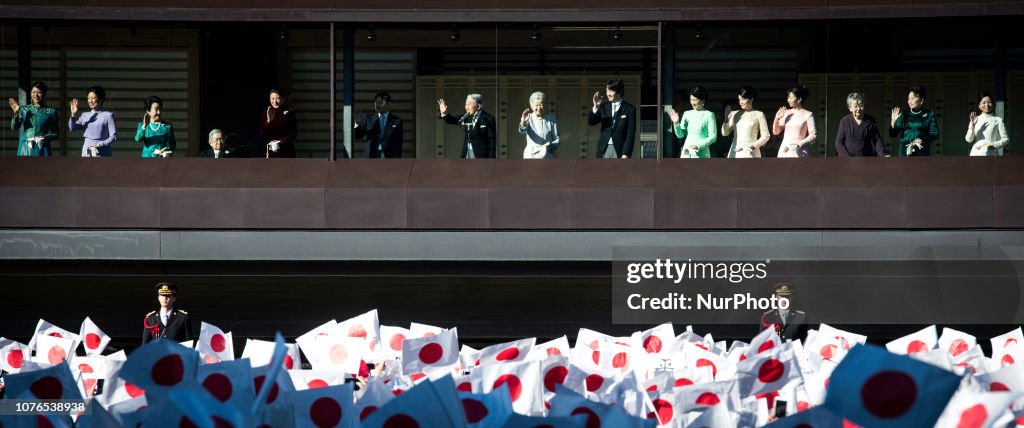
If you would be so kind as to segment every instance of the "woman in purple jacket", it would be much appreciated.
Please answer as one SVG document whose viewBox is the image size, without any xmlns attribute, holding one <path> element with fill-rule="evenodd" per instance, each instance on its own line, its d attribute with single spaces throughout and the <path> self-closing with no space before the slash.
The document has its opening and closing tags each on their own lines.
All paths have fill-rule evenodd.
<svg viewBox="0 0 1024 428">
<path fill-rule="evenodd" d="M 70 131 L 84 130 L 84 142 L 81 157 L 112 157 L 112 150 L 111 146 L 117 138 L 117 131 L 113 113 L 102 108 L 105 98 L 105 90 L 99 86 L 92 86 L 87 91 L 87 103 L 91 111 L 84 113 L 78 118 L 78 98 L 73 98 L 70 104 L 70 116 L 68 124 Z"/>
</svg>

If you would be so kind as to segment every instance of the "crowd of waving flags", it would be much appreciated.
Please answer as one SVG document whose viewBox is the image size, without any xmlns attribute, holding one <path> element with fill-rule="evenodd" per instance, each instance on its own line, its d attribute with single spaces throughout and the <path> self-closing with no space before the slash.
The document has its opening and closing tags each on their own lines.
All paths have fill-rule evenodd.
<svg viewBox="0 0 1024 428">
<path fill-rule="evenodd" d="M 459 344 L 457 330 L 414 323 L 407 328 L 381 325 L 375 310 L 341 322 L 331 320 L 287 343 L 278 332 L 275 341 L 247 340 L 237 360 L 231 333 L 203 322 L 195 344 L 155 340 L 127 355 L 122 351 L 103 355 L 110 338 L 87 317 L 76 335 L 41 319 L 28 345 L 0 337 L 0 367 L 4 372 L 5 399 L 32 400 L 89 400 L 84 414 L 15 416 L 0 415 L 1 427 L 474 427 L 854 427 L 999 427 L 1024 425 L 1024 353 L 1024 336 L 1020 328 L 991 339 L 992 353 L 985 356 L 973 335 L 932 326 L 888 343 L 886 349 L 865 344 L 867 337 L 822 324 L 801 340 L 783 341 L 769 328 L 749 341 L 718 342 L 689 328 L 677 335 L 670 323 L 620 338 L 581 328 L 572 348 L 566 336 L 542 343 L 532 337 L 475 349 Z"/>
</svg>

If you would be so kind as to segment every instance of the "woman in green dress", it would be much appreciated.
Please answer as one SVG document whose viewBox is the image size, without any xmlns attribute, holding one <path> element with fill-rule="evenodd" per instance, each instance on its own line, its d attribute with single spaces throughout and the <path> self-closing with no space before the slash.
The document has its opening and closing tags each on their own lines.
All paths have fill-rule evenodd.
<svg viewBox="0 0 1024 428">
<path fill-rule="evenodd" d="M 907 101 L 909 111 L 903 111 L 898 107 L 892 108 L 890 128 L 890 137 L 898 138 L 897 149 L 899 157 L 920 156 L 930 156 L 932 143 L 939 139 L 939 130 L 935 113 L 924 107 L 926 92 L 924 86 L 915 86 L 909 89 Z"/>
<path fill-rule="evenodd" d="M 700 86 L 696 86 L 688 92 L 690 103 L 693 109 L 687 111 L 681 116 L 673 109 L 669 111 L 677 137 L 684 140 L 680 158 L 710 158 L 709 146 L 717 140 L 717 126 L 714 113 L 706 109 L 705 105 L 708 95 L 706 89 Z"/>
<path fill-rule="evenodd" d="M 143 145 L 142 158 L 161 157 L 170 157 L 175 149 L 176 143 L 172 124 L 161 119 L 162 100 L 155 96 L 149 96 L 144 102 L 146 113 L 142 121 L 137 126 L 135 140 Z"/>
<path fill-rule="evenodd" d="M 59 113 L 56 109 L 45 104 L 45 95 L 48 87 L 42 82 L 36 82 L 31 85 L 30 99 L 32 104 L 21 107 L 14 98 L 9 98 L 9 104 L 13 111 L 13 116 L 11 126 L 12 131 L 17 131 L 19 127 L 24 126 L 24 130 L 21 134 L 17 154 L 19 156 L 51 156 L 51 143 L 59 137 Z"/>
</svg>

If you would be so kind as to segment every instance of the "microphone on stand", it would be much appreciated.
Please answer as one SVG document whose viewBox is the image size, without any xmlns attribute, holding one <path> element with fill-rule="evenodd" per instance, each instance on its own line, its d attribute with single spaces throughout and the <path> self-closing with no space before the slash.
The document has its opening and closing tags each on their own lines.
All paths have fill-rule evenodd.
<svg viewBox="0 0 1024 428">
<path fill-rule="evenodd" d="M 467 118 L 471 117 L 469 116 L 471 115 L 467 112 L 460 118 L 459 123 L 461 125 L 465 125 L 466 123 Z"/>
</svg>

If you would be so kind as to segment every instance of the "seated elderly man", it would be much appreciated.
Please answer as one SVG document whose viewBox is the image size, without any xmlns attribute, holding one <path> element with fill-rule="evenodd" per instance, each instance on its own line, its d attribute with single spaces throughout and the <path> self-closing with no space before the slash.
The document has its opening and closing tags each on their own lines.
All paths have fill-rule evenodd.
<svg viewBox="0 0 1024 428">
<path fill-rule="evenodd" d="M 219 129 L 213 129 L 209 134 L 208 141 L 211 148 L 201 152 L 201 157 L 208 158 L 224 158 L 235 157 L 235 153 L 233 151 L 226 147 L 224 140 L 224 133 Z"/>
</svg>

